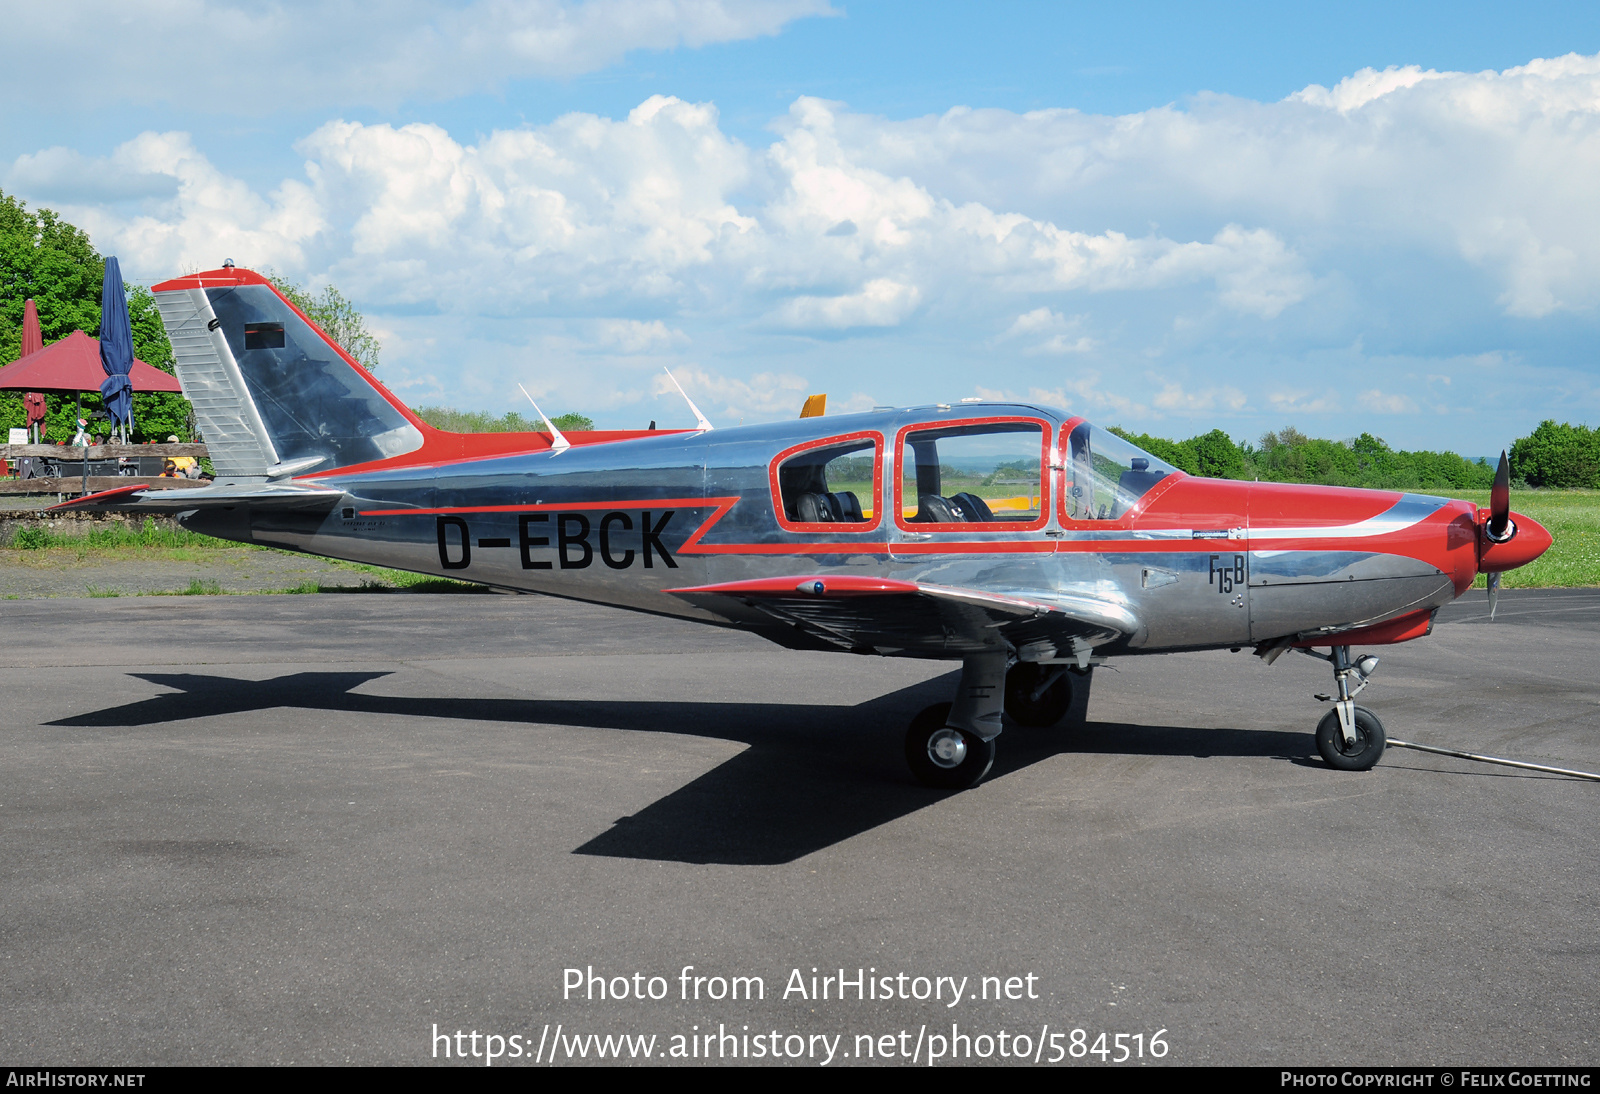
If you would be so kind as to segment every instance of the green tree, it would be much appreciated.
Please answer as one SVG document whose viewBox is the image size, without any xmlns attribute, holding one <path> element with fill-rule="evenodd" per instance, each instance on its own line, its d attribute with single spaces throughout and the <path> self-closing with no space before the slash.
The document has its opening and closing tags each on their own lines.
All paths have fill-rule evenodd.
<svg viewBox="0 0 1600 1094">
<path fill-rule="evenodd" d="M 1289 425 L 1282 430 L 1263 433 L 1258 447 L 1232 441 L 1220 429 L 1179 442 L 1117 429 L 1112 431 L 1190 474 L 1239 479 L 1259 478 L 1267 481 L 1447 492 L 1455 490 L 1488 489 L 1495 469 L 1481 461 L 1472 462 L 1452 452 L 1394 451 L 1383 439 L 1367 433 L 1345 442 L 1313 438 Z"/>
<path fill-rule="evenodd" d="M 1249 477 L 1243 451 L 1220 429 L 1215 429 L 1205 434 L 1191 439 L 1188 443 L 1196 454 L 1201 474 L 1208 477 L 1219 478 L 1242 479 Z"/>
<path fill-rule="evenodd" d="M 139 360 L 170 375 L 175 375 L 175 358 L 151 290 L 142 286 L 133 286 L 126 291 L 135 355 Z M 134 394 L 135 440 L 163 441 L 174 435 L 185 441 L 193 440 L 193 418 L 191 405 L 180 393 L 161 393 Z"/>
<path fill-rule="evenodd" d="M 1192 475 L 1221 478 L 1245 479 L 1253 476 L 1245 450 L 1219 429 L 1182 441 L 1174 441 L 1145 434 L 1135 434 L 1114 426 L 1112 432 L 1171 465 Z"/>
<path fill-rule="evenodd" d="M 331 284 L 325 287 L 320 295 L 314 295 L 273 272 L 268 272 L 268 279 L 330 338 L 370 371 L 377 369 L 381 347 L 379 339 L 367 329 L 364 318 L 354 305 Z"/>
<path fill-rule="evenodd" d="M 23 203 L 0 192 L 0 363 L 9 363 L 19 354 L 25 301 L 31 297 L 36 303 L 44 342 L 47 346 L 78 329 L 98 335 L 104 262 L 86 234 L 48 209 L 31 210 Z M 174 371 L 171 347 L 149 290 L 135 285 L 127 291 L 135 357 L 170 374 Z M 190 411 L 187 401 L 177 394 L 160 393 L 134 395 L 135 440 L 164 440 L 169 433 L 188 438 Z M 65 440 L 72 436 L 75 398 L 52 395 L 46 423 L 48 439 Z M 26 423 L 21 392 L 0 392 L 0 428 L 20 427 Z M 85 392 L 81 403 L 86 416 L 102 409 L 99 392 Z"/>
<path fill-rule="evenodd" d="M 440 430 L 462 433 L 509 432 L 546 432 L 543 420 L 526 418 L 516 411 L 511 411 L 499 419 L 483 411 L 461 411 L 441 406 L 421 406 L 414 411 L 422 420 Z M 589 417 L 576 413 L 567 413 L 552 419 L 553 424 L 562 432 L 594 430 L 594 423 Z"/>
<path fill-rule="evenodd" d="M 1120 427 L 1111 427 L 1110 431 L 1165 462 L 1191 475 L 1201 475 L 1199 458 L 1192 446 L 1147 434 L 1135 434 Z"/>
<path fill-rule="evenodd" d="M 44 341 L 49 344 L 77 330 L 93 331 L 98 328 L 100 294 L 104 264 L 85 233 L 62 220 L 49 209 L 29 210 L 26 205 L 0 191 L 0 361 L 14 361 L 19 353 L 25 300 L 35 299 Z"/>
<path fill-rule="evenodd" d="M 1516 440 L 1510 451 L 1512 475 L 1535 487 L 1600 487 L 1600 431 L 1546 419 L 1527 437 Z"/>
</svg>

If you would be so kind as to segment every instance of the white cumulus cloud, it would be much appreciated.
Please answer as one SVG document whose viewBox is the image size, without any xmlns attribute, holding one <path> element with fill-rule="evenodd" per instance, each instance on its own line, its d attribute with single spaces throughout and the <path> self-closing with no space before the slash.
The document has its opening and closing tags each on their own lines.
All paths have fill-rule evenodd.
<svg viewBox="0 0 1600 1094">
<path fill-rule="evenodd" d="M 713 405 L 784 416 L 801 382 L 911 402 L 926 389 L 1039 391 L 1104 418 L 1307 418 L 1434 413 L 1454 375 L 1451 415 L 1493 404 L 1536 422 L 1556 403 L 1593 419 L 1600 405 L 1591 347 L 1600 303 L 1600 57 L 1565 55 L 1498 72 L 1368 71 L 1267 104 L 1214 95 L 1124 116 L 966 109 L 897 121 L 812 97 L 796 98 L 763 148 L 730 137 L 714 105 L 654 95 L 620 118 L 583 113 L 462 138 L 433 123 L 322 122 L 298 143 L 305 171 L 275 184 L 246 184 L 187 133 L 142 133 L 99 158 L 68 147 L 41 147 L 0 170 L 6 192 L 54 206 L 146 281 L 231 258 L 315 284 L 331 280 L 367 307 L 402 312 L 415 376 L 446 377 L 451 338 L 425 338 L 425 326 L 553 323 L 563 360 L 643 370 L 645 354 L 703 369 Z M 729 12 L 728 35 L 821 6 L 729 3 L 694 8 L 707 19 Z M 635 8 L 597 3 L 531 5 L 577 24 Z M 267 7 L 239 15 L 244 28 L 298 9 Z M 238 29 L 208 0 L 174 0 Z M 584 391 L 596 399 L 616 377 L 597 374 Z M 644 398 L 642 373 L 616 388 Z"/>
<path fill-rule="evenodd" d="M 468 0 L 393 0 L 380 6 L 346 0 L 280 0 L 267 4 L 228 0 L 168 0 L 134 5 L 106 0 L 64 0 L 47 5 L 6 5 L 7 64 L 0 66 L 0 99 L 16 108 L 43 100 L 95 104 L 110 96 L 140 103 L 164 102 L 228 114 L 261 115 L 282 109 L 394 104 L 496 90 L 519 77 L 568 78 L 607 67 L 632 51 L 696 47 L 775 34 L 797 18 L 833 14 L 825 0 Z"/>
</svg>

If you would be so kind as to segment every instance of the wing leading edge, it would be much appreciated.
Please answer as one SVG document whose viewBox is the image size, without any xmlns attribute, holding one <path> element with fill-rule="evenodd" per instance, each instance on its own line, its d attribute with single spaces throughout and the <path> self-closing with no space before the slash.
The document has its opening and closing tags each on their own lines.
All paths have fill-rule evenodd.
<svg viewBox="0 0 1600 1094">
<path fill-rule="evenodd" d="M 782 623 L 832 647 L 880 653 L 956 656 L 1005 651 L 1029 661 L 1073 661 L 1085 665 L 1094 648 L 1124 639 L 1136 644 L 1143 637 L 1143 625 L 1127 607 L 1098 597 L 1081 595 L 1017 596 L 962 588 L 865 577 L 824 575 L 762 579 L 667 590 L 701 608 L 739 623 Z"/>
</svg>

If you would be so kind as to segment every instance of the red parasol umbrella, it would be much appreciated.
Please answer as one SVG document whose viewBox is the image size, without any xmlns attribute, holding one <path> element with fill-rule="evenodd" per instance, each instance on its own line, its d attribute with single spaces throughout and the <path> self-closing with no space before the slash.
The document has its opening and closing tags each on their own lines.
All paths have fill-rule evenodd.
<svg viewBox="0 0 1600 1094">
<path fill-rule="evenodd" d="M 99 392 L 100 384 L 107 378 L 101 363 L 99 342 L 81 331 L 75 331 L 67 337 L 24 357 L 0 370 L 0 389 L 57 392 Z M 133 390 L 137 392 L 181 392 L 177 378 L 136 359 L 129 375 Z"/>
<path fill-rule="evenodd" d="M 36 444 L 43 441 L 48 406 L 46 397 L 42 392 L 28 391 L 24 397 L 26 424 Z M 29 356 L 43 348 L 42 336 L 35 302 L 31 298 L 25 301 L 20 358 Z"/>
<path fill-rule="evenodd" d="M 31 298 L 25 301 L 23 324 L 23 332 L 19 359 L 38 351 L 43 348 L 42 335 L 35 303 Z"/>
</svg>

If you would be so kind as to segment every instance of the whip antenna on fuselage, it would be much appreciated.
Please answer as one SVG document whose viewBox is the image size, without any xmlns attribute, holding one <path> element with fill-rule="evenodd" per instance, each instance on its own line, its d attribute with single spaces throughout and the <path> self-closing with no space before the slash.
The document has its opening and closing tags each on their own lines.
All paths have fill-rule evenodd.
<svg viewBox="0 0 1600 1094">
<path fill-rule="evenodd" d="M 519 382 L 518 387 L 528 399 L 545 423 L 552 436 L 551 451 L 555 453 L 571 448 L 571 444 L 543 411 L 532 397 Z"/>
<path fill-rule="evenodd" d="M 676 379 L 665 366 L 663 370 L 683 397 L 697 420 L 697 428 L 703 431 L 710 431 L 714 428 L 701 412 Z"/>
</svg>

